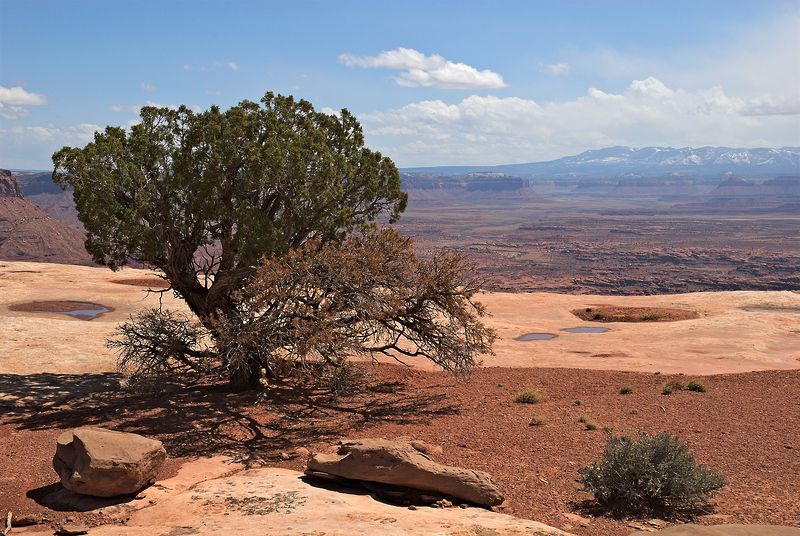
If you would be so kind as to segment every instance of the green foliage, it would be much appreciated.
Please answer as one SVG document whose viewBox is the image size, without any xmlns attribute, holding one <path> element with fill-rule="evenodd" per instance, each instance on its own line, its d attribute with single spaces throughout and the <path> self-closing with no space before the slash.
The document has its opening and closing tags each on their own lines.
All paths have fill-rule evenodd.
<svg viewBox="0 0 800 536">
<path fill-rule="evenodd" d="M 672 379 L 667 382 L 662 389 L 662 395 L 669 395 L 674 392 L 684 390 L 685 386 L 682 382 L 676 379 Z"/>
<path fill-rule="evenodd" d="M 579 470 L 580 480 L 586 491 L 592 494 L 599 505 L 614 515 L 639 517 L 654 516 L 672 517 L 696 513 L 704 506 L 708 498 L 726 482 L 722 476 L 701 465 L 697 464 L 686 446 L 679 438 L 663 433 L 652 437 L 642 433 L 638 440 L 625 437 L 610 436 L 601 460 Z"/>
<path fill-rule="evenodd" d="M 686 390 L 695 392 L 704 393 L 707 391 L 706 386 L 702 383 L 698 381 L 692 379 L 686 386 Z"/>
<path fill-rule="evenodd" d="M 541 400 L 541 395 L 537 391 L 533 390 L 527 390 L 520 393 L 515 397 L 514 402 L 522 404 L 538 404 Z"/>
<path fill-rule="evenodd" d="M 53 155 L 55 183 L 73 188 L 78 215 L 87 232 L 86 247 L 97 262 L 115 269 L 133 260 L 161 269 L 173 287 L 205 325 L 218 309 L 225 313 L 230 304 L 230 294 L 240 288 L 264 255 L 283 254 L 313 238 L 326 242 L 341 240 L 354 230 L 363 230 L 384 212 L 394 222 L 406 206 L 407 196 L 401 191 L 399 174 L 392 160 L 366 147 L 360 124 L 346 109 L 339 116 L 316 112 L 308 101 L 267 93 L 259 103 L 245 101 L 223 112 L 217 106 L 198 114 L 183 106 L 177 109 L 142 107 L 141 122 L 129 128 L 108 127 L 83 148 L 65 147 Z"/>
</svg>

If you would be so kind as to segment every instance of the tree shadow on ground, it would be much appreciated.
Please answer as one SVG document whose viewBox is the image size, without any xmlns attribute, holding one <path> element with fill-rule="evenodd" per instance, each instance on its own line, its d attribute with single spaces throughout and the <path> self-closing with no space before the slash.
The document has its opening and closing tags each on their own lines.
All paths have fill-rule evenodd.
<svg viewBox="0 0 800 536">
<path fill-rule="evenodd" d="M 377 379 L 363 392 L 350 397 L 333 398 L 323 390 L 305 385 L 284 384 L 261 392 L 233 393 L 225 383 L 212 381 L 188 386 L 166 386 L 163 392 L 147 394 L 133 393 L 120 388 L 121 375 L 115 374 L 64 374 L 43 373 L 27 375 L 0 374 L 0 424 L 7 423 L 26 430 L 64 429 L 85 426 L 105 426 L 161 439 L 171 457 L 207 456 L 225 454 L 248 463 L 272 462 L 282 459 L 281 453 L 297 447 L 340 438 L 373 425 L 387 422 L 399 424 L 424 423 L 437 416 L 457 413 L 457 408 L 448 402 L 444 393 L 438 389 L 411 389 L 404 382 Z"/>
</svg>

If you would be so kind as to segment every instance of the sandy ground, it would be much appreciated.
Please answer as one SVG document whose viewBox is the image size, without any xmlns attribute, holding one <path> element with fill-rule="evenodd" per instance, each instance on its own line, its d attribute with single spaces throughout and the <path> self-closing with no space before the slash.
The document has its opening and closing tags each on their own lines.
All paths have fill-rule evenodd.
<svg viewBox="0 0 800 536">
<path fill-rule="evenodd" d="M 771 306 L 800 309 L 800 294 L 788 291 L 739 291 L 656 296 L 603 296 L 542 293 L 486 293 L 480 297 L 492 315 L 486 320 L 500 335 L 493 356 L 484 356 L 483 366 L 522 367 L 554 367 L 672 373 L 699 375 L 763 370 L 800 368 L 800 312 L 747 312 L 742 307 Z M 114 370 L 115 357 L 103 343 L 116 325 L 135 311 L 158 305 L 159 295 L 145 293 L 142 287 L 119 284 L 113 281 L 150 275 L 144 270 L 126 269 L 116 273 L 104 268 L 21 262 L 1 262 L 0 272 L 0 372 L 24 374 L 42 372 L 81 373 Z M 582 321 L 569 311 L 600 304 L 684 308 L 698 311 L 701 318 L 674 322 L 634 323 L 599 323 Z M 9 311 L 9 305 L 32 301 L 57 299 L 94 302 L 115 308 L 112 312 L 89 322 L 70 318 L 62 314 Z M 608 333 L 596 334 L 567 333 L 559 330 L 579 326 L 602 326 L 610 329 Z M 516 337 L 531 332 L 557 333 L 556 339 L 542 341 L 515 341 Z M 162 298 L 167 307 L 185 310 L 185 305 L 166 293 Z M 433 368 L 427 362 L 415 362 L 416 367 Z"/>
</svg>

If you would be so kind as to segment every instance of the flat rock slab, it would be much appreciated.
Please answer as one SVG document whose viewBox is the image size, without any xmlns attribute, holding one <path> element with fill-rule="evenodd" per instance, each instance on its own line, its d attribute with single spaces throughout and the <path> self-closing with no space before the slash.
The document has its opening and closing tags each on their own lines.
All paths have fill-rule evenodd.
<svg viewBox="0 0 800 536">
<path fill-rule="evenodd" d="M 646 533 L 639 531 L 632 532 L 630 536 L 641 536 L 645 534 L 664 536 L 800 536 L 800 528 L 770 525 L 745 525 L 737 524 L 704 526 L 691 524 L 684 525 L 676 525 L 656 532 Z"/>
<path fill-rule="evenodd" d="M 351 489 L 337 490 L 314 485 L 304 480 L 302 473 L 278 468 L 262 468 L 242 471 L 231 475 L 209 479 L 171 495 L 159 496 L 154 505 L 132 512 L 125 525 L 106 525 L 90 528 L 91 536 L 155 536 L 235 534 L 239 536 L 284 536 L 290 534 L 312 534 L 316 536 L 432 535 L 451 536 L 470 536 L 483 534 L 495 536 L 570 536 L 565 532 L 537 522 L 521 519 L 479 508 L 449 508 L 441 509 L 422 507 L 412 510 L 379 502 L 363 490 Z M 40 536 L 53 531 L 38 530 L 27 534 Z"/>
</svg>

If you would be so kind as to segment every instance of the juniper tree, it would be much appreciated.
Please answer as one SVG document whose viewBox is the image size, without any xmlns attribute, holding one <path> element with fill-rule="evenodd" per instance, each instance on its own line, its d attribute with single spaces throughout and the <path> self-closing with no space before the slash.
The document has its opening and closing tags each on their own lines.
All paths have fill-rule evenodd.
<svg viewBox="0 0 800 536">
<path fill-rule="evenodd" d="M 317 112 L 309 102 L 268 92 L 260 102 L 244 101 L 224 111 L 215 106 L 199 114 L 184 106 L 177 108 L 142 107 L 139 122 L 128 129 L 109 126 L 84 147 L 64 147 L 53 155 L 55 183 L 72 188 L 79 217 L 87 232 L 86 247 L 96 262 L 115 270 L 131 262 L 159 268 L 177 296 L 182 298 L 214 341 L 220 343 L 222 319 L 229 334 L 235 318 L 241 319 L 241 293 L 265 258 L 281 258 L 311 243 L 321 246 L 346 243 L 349 236 L 368 233 L 380 216 L 393 224 L 406 207 L 407 197 L 402 190 L 398 171 L 391 159 L 366 147 L 359 121 L 345 109 L 338 115 Z M 230 376 L 238 386 L 252 385 L 260 372 L 255 364 Z M 459 276 L 451 280 L 451 288 L 439 290 L 452 293 L 459 284 Z M 166 348 L 178 348 L 171 339 Z M 148 334 L 131 328 L 128 333 Z M 139 349 L 154 346 L 140 343 Z"/>
</svg>

